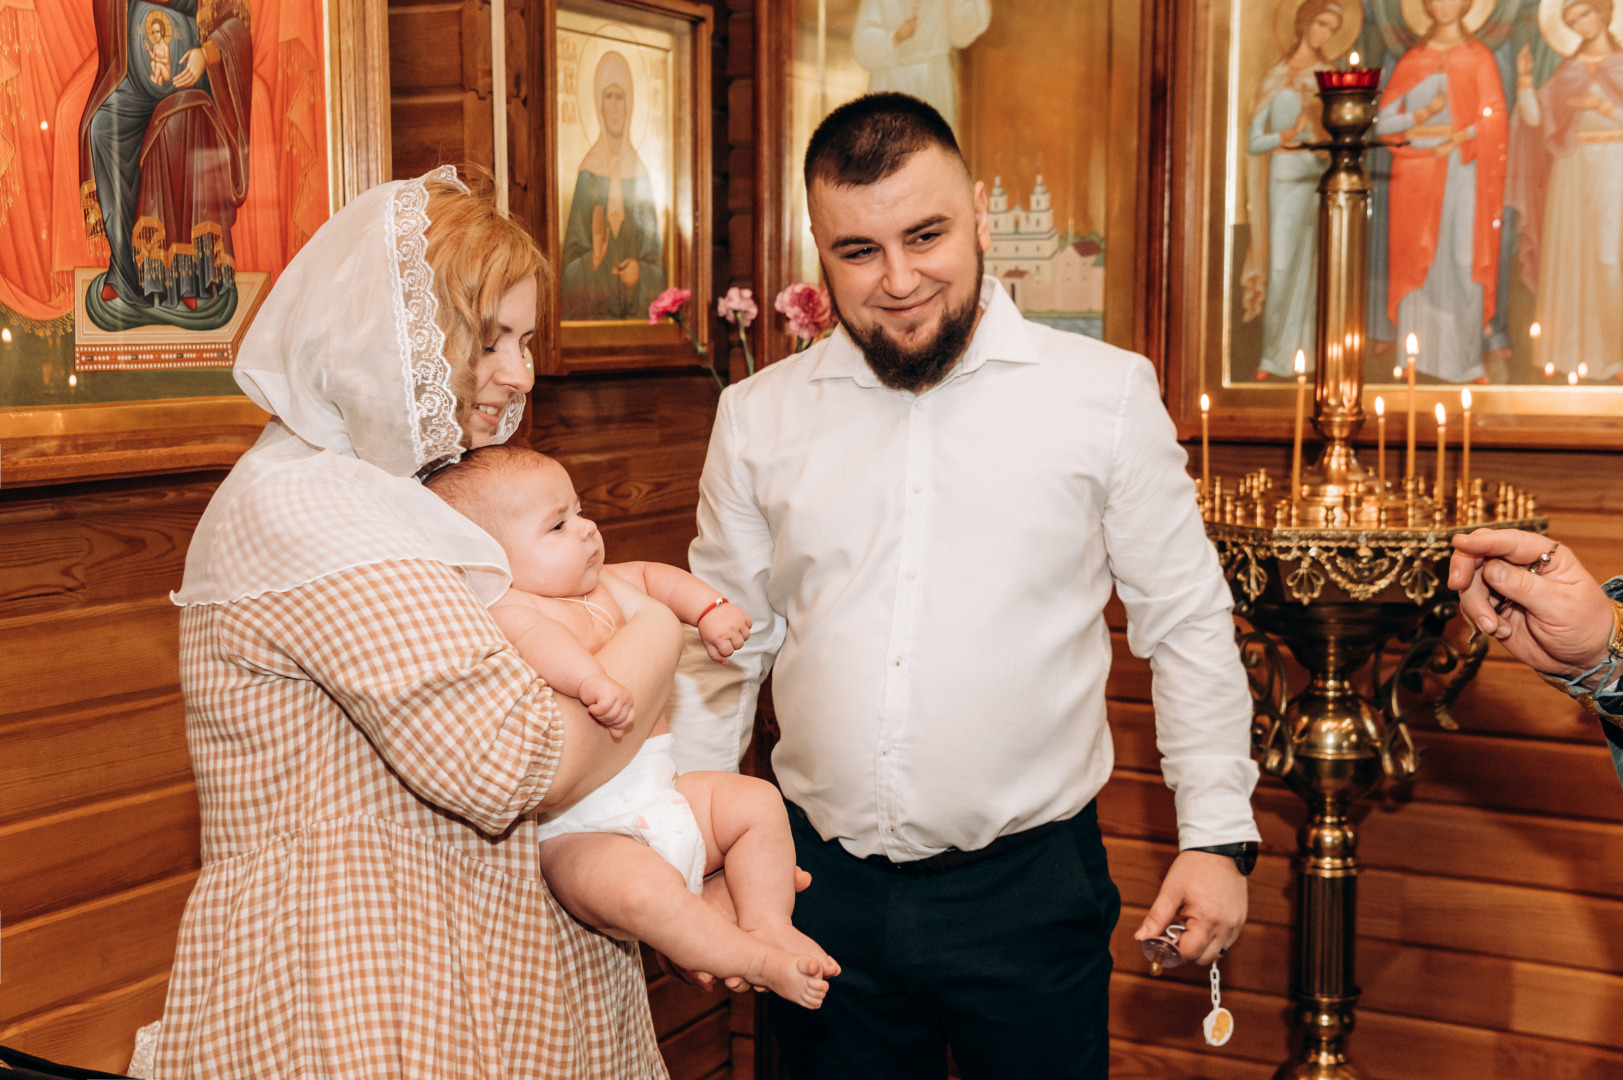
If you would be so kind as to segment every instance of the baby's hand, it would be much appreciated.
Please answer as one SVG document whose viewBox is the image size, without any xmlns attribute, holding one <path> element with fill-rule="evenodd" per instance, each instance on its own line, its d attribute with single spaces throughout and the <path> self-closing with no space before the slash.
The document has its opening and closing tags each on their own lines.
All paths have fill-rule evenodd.
<svg viewBox="0 0 1623 1080">
<path fill-rule="evenodd" d="M 698 625 L 701 638 L 711 659 L 721 664 L 749 639 L 752 619 L 743 610 L 731 604 L 723 604 L 712 608 L 700 618 Z"/>
<path fill-rule="evenodd" d="M 602 726 L 609 730 L 615 741 L 619 741 L 634 721 L 633 698 L 627 690 L 605 673 L 597 673 L 587 677 L 581 684 L 579 699 L 587 708 L 590 715 Z"/>
</svg>

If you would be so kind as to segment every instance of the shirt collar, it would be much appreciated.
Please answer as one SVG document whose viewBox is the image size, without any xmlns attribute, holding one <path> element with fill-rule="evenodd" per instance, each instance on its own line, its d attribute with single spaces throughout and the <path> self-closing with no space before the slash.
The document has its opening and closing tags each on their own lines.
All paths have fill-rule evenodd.
<svg viewBox="0 0 1623 1080">
<path fill-rule="evenodd" d="M 980 299 L 983 314 L 966 351 L 953 370 L 938 386 L 975 372 L 988 361 L 1023 364 L 1039 362 L 1025 320 L 998 280 L 990 276 L 983 276 Z M 836 329 L 817 359 L 808 377 L 809 381 L 849 378 L 863 388 L 877 388 L 881 385 L 858 347 L 842 325 Z"/>
</svg>

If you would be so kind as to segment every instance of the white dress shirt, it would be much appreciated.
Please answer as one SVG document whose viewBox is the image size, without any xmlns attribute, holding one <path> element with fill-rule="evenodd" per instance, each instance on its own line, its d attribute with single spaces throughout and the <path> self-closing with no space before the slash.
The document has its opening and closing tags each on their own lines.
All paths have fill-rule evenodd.
<svg viewBox="0 0 1623 1080">
<path fill-rule="evenodd" d="M 1104 698 L 1112 651 L 1103 611 L 1114 585 L 1127 609 L 1131 651 L 1152 661 L 1158 744 L 1186 847 L 1258 839 L 1249 801 L 1258 773 L 1249 755 L 1250 702 L 1231 623 L 1231 597 L 1197 512 L 1194 488 L 1148 361 L 1091 339 L 1026 322 L 994 278 L 983 280 L 983 316 L 962 359 L 946 380 L 918 395 L 882 387 L 845 331 L 724 391 L 703 473 L 691 569 L 752 615 L 753 637 L 725 666 L 688 651 L 671 709 L 679 769 L 734 769 L 751 736 L 758 683 L 775 666 L 774 699 L 782 736 L 772 759 L 780 785 L 825 840 L 837 837 L 851 854 L 911 861 L 952 848 L 965 849 L 1080 812 L 1105 784 L 1114 763 Z"/>
</svg>

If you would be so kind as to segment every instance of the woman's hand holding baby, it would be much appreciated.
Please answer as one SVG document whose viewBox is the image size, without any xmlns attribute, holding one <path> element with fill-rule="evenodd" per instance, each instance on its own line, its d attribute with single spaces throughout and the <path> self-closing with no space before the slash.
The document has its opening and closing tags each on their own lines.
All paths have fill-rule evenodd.
<svg viewBox="0 0 1623 1080">
<path fill-rule="evenodd" d="M 594 719 L 610 732 L 615 741 L 619 741 L 634 722 L 634 702 L 628 690 L 605 673 L 599 673 L 589 676 L 581 682 L 579 699 Z"/>
<path fill-rule="evenodd" d="M 748 640 L 751 630 L 751 618 L 741 609 L 728 603 L 722 603 L 710 608 L 698 621 L 697 627 L 708 654 L 714 662 L 723 663 Z"/>
</svg>

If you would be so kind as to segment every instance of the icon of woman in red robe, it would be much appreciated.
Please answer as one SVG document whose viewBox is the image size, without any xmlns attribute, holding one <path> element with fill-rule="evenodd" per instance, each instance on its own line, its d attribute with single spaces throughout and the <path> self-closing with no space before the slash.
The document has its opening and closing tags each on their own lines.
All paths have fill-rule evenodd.
<svg viewBox="0 0 1623 1080">
<path fill-rule="evenodd" d="M 1388 317 L 1397 324 L 1399 340 L 1414 332 L 1419 342 L 1419 371 L 1449 382 L 1488 381 L 1483 363 L 1484 329 L 1496 310 L 1501 219 L 1504 202 L 1508 117 L 1499 70 L 1490 50 L 1473 36 L 1467 17 L 1487 15 L 1492 4 L 1465 0 L 1423 0 L 1423 16 L 1430 21 L 1418 43 L 1398 60 L 1383 95 L 1376 131 L 1383 135 L 1403 135 L 1409 143 L 1394 150 L 1390 184 Z M 1421 5 L 1404 3 L 1405 15 Z"/>
</svg>

